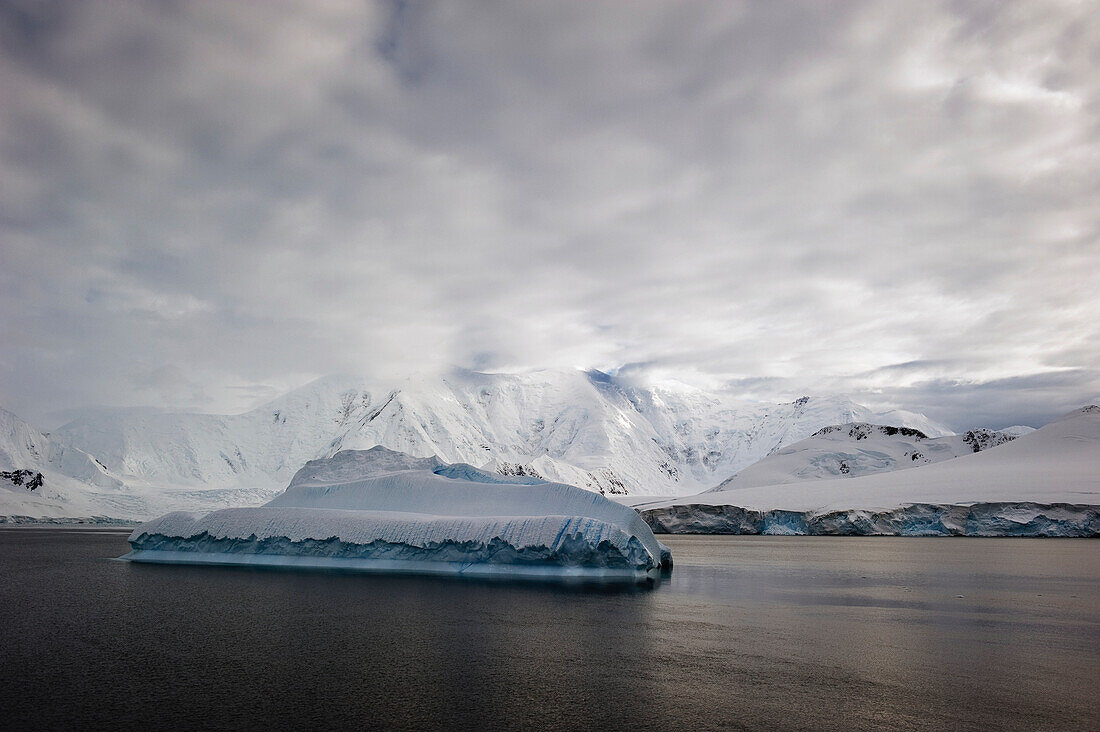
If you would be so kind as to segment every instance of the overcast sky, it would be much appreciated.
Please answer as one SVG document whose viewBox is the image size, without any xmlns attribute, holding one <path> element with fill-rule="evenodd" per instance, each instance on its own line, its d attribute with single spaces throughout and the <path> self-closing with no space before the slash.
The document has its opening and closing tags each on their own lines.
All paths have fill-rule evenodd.
<svg viewBox="0 0 1100 732">
<path fill-rule="evenodd" d="M 51 428 L 66 409 L 96 404 L 237 412 L 320 375 L 340 372 L 384 380 L 455 365 L 494 372 L 578 366 L 727 387 L 750 398 L 788 400 L 801 394 L 847 393 L 860 402 L 920 410 L 955 427 L 1039 423 L 1100 396 L 1100 11 L 1091 2 L 560 2 L 184 2 L 0 0 L 0 405 Z"/>
</svg>

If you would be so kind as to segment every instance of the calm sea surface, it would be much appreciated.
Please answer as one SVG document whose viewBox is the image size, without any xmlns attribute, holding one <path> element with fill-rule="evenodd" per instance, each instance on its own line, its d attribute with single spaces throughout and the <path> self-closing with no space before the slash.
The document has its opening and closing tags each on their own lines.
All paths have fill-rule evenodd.
<svg viewBox="0 0 1100 732">
<path fill-rule="evenodd" d="M 0 528 L 0 722 L 4 728 L 263 728 L 342 727 L 690 729 L 745 728 L 1100 729 L 1100 541 L 1072 540 L 744 537 L 665 537 L 677 562 L 671 579 L 652 591 L 585 591 L 422 578 L 300 573 L 229 568 L 135 565 L 111 560 L 127 551 L 126 532 L 104 530 Z"/>
</svg>

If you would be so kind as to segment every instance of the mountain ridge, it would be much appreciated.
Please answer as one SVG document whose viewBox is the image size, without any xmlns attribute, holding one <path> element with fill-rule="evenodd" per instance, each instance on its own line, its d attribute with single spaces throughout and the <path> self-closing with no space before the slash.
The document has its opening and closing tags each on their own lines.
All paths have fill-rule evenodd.
<svg viewBox="0 0 1100 732">
<path fill-rule="evenodd" d="M 76 417 L 53 433 L 52 439 L 91 454 L 145 507 L 194 509 L 260 503 L 284 488 L 296 471 L 309 460 L 330 457 L 345 449 L 364 449 L 379 445 L 418 457 L 436 456 L 449 463 L 465 463 L 505 475 L 529 475 L 609 494 L 644 493 L 688 494 L 704 489 L 783 446 L 829 424 L 876 417 L 874 411 L 841 397 L 807 397 L 785 404 L 752 403 L 685 385 L 640 387 L 603 372 L 544 371 L 521 374 L 488 374 L 458 370 L 442 376 L 416 376 L 389 384 L 372 385 L 353 376 L 324 377 L 238 415 L 180 414 L 150 410 L 94 410 Z M 920 415 L 916 415 L 917 428 L 944 431 Z"/>
<path fill-rule="evenodd" d="M 961 434 L 931 437 L 914 428 L 854 422 L 824 427 L 804 440 L 786 446 L 732 476 L 707 492 L 729 491 L 768 485 L 785 485 L 798 482 L 836 478 L 841 479 L 914 468 L 990 449 L 1009 442 L 1022 435 L 1019 427 L 1010 432 L 977 428 Z"/>
<path fill-rule="evenodd" d="M 756 485 L 702 493 L 691 497 L 629 501 L 638 510 L 683 508 L 688 522 L 695 507 L 725 506 L 751 510 L 807 512 L 860 511 L 887 511 L 908 505 L 944 506 L 959 505 L 1032 503 L 1038 505 L 1100 506 L 1100 407 L 1091 405 L 1073 411 L 1041 428 L 994 447 L 910 469 L 878 472 L 849 478 L 837 477 L 780 484 Z"/>
<path fill-rule="evenodd" d="M 623 384 L 609 374 L 577 371 L 540 371 L 518 375 L 455 371 L 441 377 L 414 377 L 382 389 L 344 377 L 323 378 L 241 415 L 116 414 L 75 420 L 57 430 L 74 444 L 85 446 L 118 472 L 172 483 L 283 484 L 305 460 L 331 456 L 342 449 L 359 449 L 381 445 L 419 457 L 435 455 L 448 462 L 463 462 L 504 472 L 519 470 L 610 494 L 658 488 L 681 494 L 713 484 L 716 477 L 731 474 L 784 444 L 807 435 L 807 430 L 875 413 L 844 398 L 815 397 L 786 404 L 767 405 L 739 402 L 700 390 L 645 389 Z"/>
</svg>

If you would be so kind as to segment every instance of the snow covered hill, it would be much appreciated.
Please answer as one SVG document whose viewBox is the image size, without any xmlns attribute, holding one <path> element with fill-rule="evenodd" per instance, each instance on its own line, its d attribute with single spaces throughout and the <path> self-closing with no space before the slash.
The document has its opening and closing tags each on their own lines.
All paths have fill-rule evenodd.
<svg viewBox="0 0 1100 732">
<path fill-rule="evenodd" d="M 1009 431 L 977 429 L 961 434 L 930 438 L 922 432 L 913 428 L 854 423 L 823 428 L 806 439 L 785 447 L 739 472 L 712 490 L 720 491 L 834 478 L 854 478 L 862 475 L 908 469 L 939 462 L 1004 444 L 1032 430 L 1028 428 L 1013 428 Z"/>
<path fill-rule="evenodd" d="M 635 507 L 668 530 L 692 526 L 694 530 L 741 533 L 804 533 L 821 523 L 822 533 L 904 533 L 915 524 L 919 533 L 1011 533 L 1022 524 L 1038 531 L 1069 531 L 1074 535 L 1092 535 L 1100 530 L 1096 507 L 1100 504 L 1100 406 L 1087 406 L 1005 444 L 929 465 L 855 477 L 736 487 L 683 498 L 634 502 Z"/>
<path fill-rule="evenodd" d="M 17 416 L 0 408 L 0 515 L 65 516 L 120 515 L 142 510 L 141 502 L 126 494 L 124 483 L 92 456 L 39 431 Z"/>
<path fill-rule="evenodd" d="M 348 379 L 334 378 L 315 382 L 279 398 L 259 409 L 238 415 L 176 414 L 144 409 L 93 410 L 56 430 L 54 436 L 93 454 L 127 482 L 172 490 L 190 489 L 208 491 L 207 498 L 224 505 L 260 504 L 284 486 L 291 476 L 307 461 L 327 454 L 333 440 L 370 402 L 370 396 L 358 383 Z"/>
<path fill-rule="evenodd" d="M 139 410 L 90 413 L 62 427 L 57 434 L 101 458 L 111 470 L 132 480 L 160 485 L 235 488 L 259 501 L 276 493 L 306 460 L 328 457 L 343 449 L 364 449 L 378 445 L 421 457 L 436 456 L 447 462 L 463 462 L 504 474 L 532 475 L 612 494 L 635 493 L 681 495 L 712 485 L 787 444 L 804 438 L 827 424 L 903 418 L 907 425 L 938 435 L 946 432 L 920 415 L 879 415 L 844 398 L 807 398 L 784 404 L 747 403 L 682 385 L 639 389 L 604 373 L 569 370 L 513 375 L 456 371 L 442 377 L 417 377 L 379 388 L 347 377 L 323 378 L 246 414 L 229 416 L 161 413 Z"/>
</svg>

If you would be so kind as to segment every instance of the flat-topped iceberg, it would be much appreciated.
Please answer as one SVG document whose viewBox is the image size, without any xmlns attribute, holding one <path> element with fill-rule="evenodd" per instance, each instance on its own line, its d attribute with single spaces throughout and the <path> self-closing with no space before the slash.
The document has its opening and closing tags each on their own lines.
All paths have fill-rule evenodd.
<svg viewBox="0 0 1100 732">
<path fill-rule="evenodd" d="M 274 566 L 518 579 L 649 582 L 671 567 L 671 554 L 636 511 L 588 490 L 528 477 L 495 475 L 464 464 L 447 465 L 434 458 L 417 458 L 378 447 L 363 451 L 343 451 L 328 459 L 310 461 L 296 474 L 286 491 L 262 507 L 225 509 L 205 514 L 174 512 L 139 526 L 129 538 L 132 550 L 125 558 L 135 562 Z"/>
</svg>

